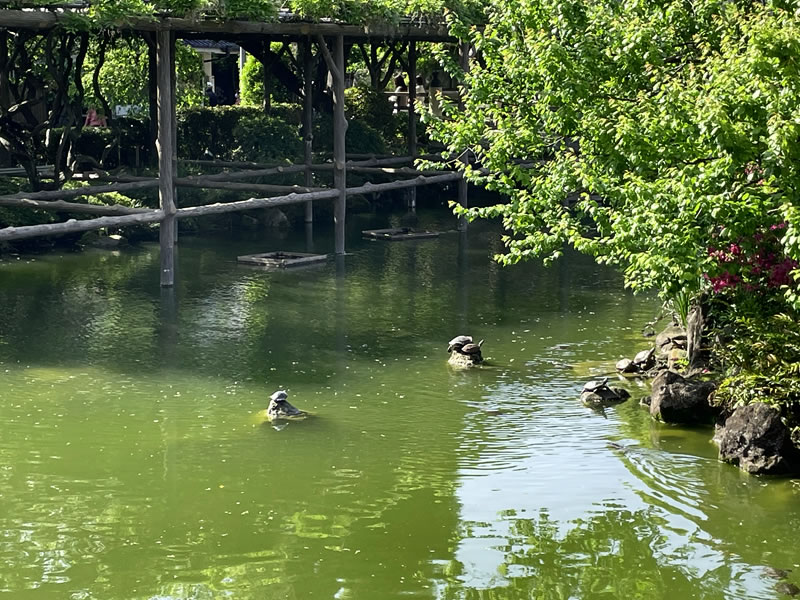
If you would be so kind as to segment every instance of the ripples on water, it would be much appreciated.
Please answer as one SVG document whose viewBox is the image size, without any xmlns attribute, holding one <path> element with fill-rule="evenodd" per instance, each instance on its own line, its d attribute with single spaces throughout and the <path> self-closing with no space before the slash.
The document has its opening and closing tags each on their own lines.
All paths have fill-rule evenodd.
<svg viewBox="0 0 800 600">
<path fill-rule="evenodd" d="M 707 432 L 656 426 L 633 401 L 598 413 L 579 405 L 582 383 L 610 370 L 617 358 L 647 345 L 637 332 L 657 307 L 621 292 L 618 276 L 574 257 L 547 271 L 530 264 L 503 271 L 488 260 L 499 248 L 497 231 L 475 227 L 467 238 L 454 234 L 417 244 L 354 243 L 343 274 L 333 264 L 299 273 L 271 273 L 236 267 L 231 257 L 264 249 L 258 240 L 215 243 L 182 239 L 177 289 L 158 291 L 156 250 L 50 257 L 0 266 L 0 374 L 0 590 L 19 598 L 121 599 L 234 598 L 493 598 L 774 598 L 773 581 L 763 577 L 761 566 L 791 567 L 797 559 L 798 488 L 790 483 L 746 477 L 717 461 Z M 445 342 L 460 332 L 486 339 L 487 366 L 469 373 L 447 367 Z M 277 388 L 288 388 L 291 402 L 315 416 L 280 428 L 263 422 L 268 395 Z M 288 249 L 304 250 L 301 236 L 280 241 Z M 645 393 L 630 382 L 634 397 Z"/>
</svg>

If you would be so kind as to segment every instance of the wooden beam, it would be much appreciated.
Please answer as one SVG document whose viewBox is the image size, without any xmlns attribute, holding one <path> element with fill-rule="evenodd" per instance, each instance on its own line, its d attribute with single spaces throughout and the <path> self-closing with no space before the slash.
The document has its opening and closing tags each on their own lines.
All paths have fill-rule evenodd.
<svg viewBox="0 0 800 600">
<path fill-rule="evenodd" d="M 291 204 L 303 203 L 308 201 L 337 198 L 340 190 L 326 190 L 304 194 L 291 194 L 269 198 L 253 198 L 241 201 L 222 203 L 178 209 L 176 214 L 177 218 L 197 217 L 212 214 L 217 214 L 272 207 Z"/>
<path fill-rule="evenodd" d="M 142 208 L 135 208 L 122 205 L 107 205 L 87 204 L 67 202 L 59 200 L 55 201 L 48 201 L 25 199 L 13 199 L 6 197 L 0 197 L 0 206 L 6 206 L 37 209 L 46 211 L 82 214 L 105 215 L 109 216 L 114 215 L 120 215 L 144 213 L 152 212 L 152 209 Z"/>
<path fill-rule="evenodd" d="M 0 229 L 0 241 L 11 241 L 21 239 L 88 231 L 109 227 L 120 227 L 128 225 L 137 225 L 158 222 L 165 218 L 162 210 L 155 210 L 148 213 L 110 217 L 102 217 L 94 219 L 80 220 L 71 219 L 63 223 L 46 224 L 18 227 L 9 227 Z"/>
<path fill-rule="evenodd" d="M 292 38 L 303 38 L 316 35 L 337 36 L 367 40 L 413 39 L 423 41 L 452 42 L 456 40 L 450 35 L 447 25 L 402 24 L 398 25 L 353 25 L 330 23 L 292 22 L 267 22 L 226 20 L 203 20 L 191 18 L 128 18 L 115 24 L 116 29 L 131 31 L 173 31 L 180 34 L 202 33 L 229 35 L 253 34 Z M 0 28 L 44 30 L 69 24 L 73 15 L 71 11 L 50 12 L 35 10 L 21 10 L 5 9 L 0 11 Z"/>
<path fill-rule="evenodd" d="M 178 187 L 186 187 L 204 189 L 217 189 L 233 191 L 258 191 L 266 193 L 304 193 L 318 191 L 326 188 L 314 188 L 295 185 L 280 185 L 249 183 L 242 183 L 219 181 L 189 180 L 185 178 L 178 178 L 174 181 Z"/>
<path fill-rule="evenodd" d="M 175 188 L 174 181 L 175 177 L 173 157 L 174 153 L 173 122 L 175 118 L 172 91 L 172 80 L 174 76 L 172 55 L 174 51 L 174 40 L 170 30 L 160 30 L 157 34 L 158 135 L 157 144 L 159 164 L 159 194 L 161 210 L 165 216 L 160 226 L 160 242 L 161 264 L 160 279 L 162 288 L 174 285 L 175 255 L 175 216 L 176 208 L 174 198 Z"/>
<path fill-rule="evenodd" d="M 303 89 L 304 93 L 303 116 L 304 162 L 306 168 L 304 182 L 307 187 L 311 187 L 313 183 L 313 173 L 311 166 L 313 162 L 313 84 L 314 60 L 310 36 L 303 45 Z M 313 201 L 308 201 L 305 206 L 305 223 L 313 223 Z"/>
<path fill-rule="evenodd" d="M 178 209 L 176 215 L 177 219 L 233 212 L 302 203 L 309 201 L 338 199 L 340 195 L 340 190 L 334 189 L 301 194 L 291 194 L 268 198 L 252 198 L 247 200 Z M 444 183 L 457 180 L 463 176 L 459 173 L 446 173 L 430 177 L 421 176 L 411 179 L 378 184 L 367 183 L 358 187 L 347 188 L 347 194 L 357 194 L 372 193 L 397 189 Z"/>
<path fill-rule="evenodd" d="M 459 46 L 459 63 L 465 74 L 469 71 L 469 54 L 470 46 L 469 42 L 462 42 Z M 468 181 L 463 177 L 458 184 L 458 202 L 461 207 L 468 208 Z M 458 224 L 459 231 L 466 231 L 468 227 L 468 220 L 464 217 L 459 217 Z M 465 149 L 459 157 L 459 161 L 464 165 L 469 164 L 469 158 Z"/>
<path fill-rule="evenodd" d="M 205 160 L 179 159 L 179 164 L 195 165 L 211 167 L 233 168 L 252 169 L 274 168 L 282 165 L 279 163 L 263 163 L 244 161 Z"/>
<path fill-rule="evenodd" d="M 411 156 L 415 157 L 417 153 L 417 121 L 416 108 L 417 96 L 416 71 L 417 53 L 415 40 L 408 41 L 408 77 L 409 81 L 408 88 L 408 151 Z M 407 193 L 407 201 L 408 209 L 412 212 L 416 210 L 416 188 L 410 188 Z"/>
<path fill-rule="evenodd" d="M 152 178 L 148 178 L 145 180 L 127 183 L 117 183 L 109 185 L 99 186 L 87 186 L 71 189 L 52 190 L 36 192 L 20 192 L 4 196 L 0 196 L 0 200 L 15 200 L 19 199 L 30 200 L 62 200 L 83 197 L 97 194 L 115 192 L 121 192 L 135 190 L 151 189 L 159 186 L 159 180 Z"/>
<path fill-rule="evenodd" d="M 345 113 L 345 99 L 344 95 L 345 85 L 344 77 L 345 73 L 344 48 L 344 40 L 342 35 L 337 35 L 335 41 L 335 65 L 333 93 L 334 105 L 334 186 L 341 192 L 334 202 L 335 254 L 342 256 L 345 252 L 346 186 L 346 133 L 348 125 Z M 328 48 L 323 44 L 326 53 Z"/>
<path fill-rule="evenodd" d="M 0 241 L 4 241 L 94 230 L 109 227 L 119 227 L 158 222 L 167 219 L 163 210 L 154 210 L 147 213 L 110 217 L 103 217 L 78 221 L 73 219 L 63 223 L 4 228 L 0 230 Z M 340 197 L 340 190 L 334 189 L 301 194 L 291 194 L 270 198 L 253 198 L 242 201 L 177 209 L 173 216 L 177 219 L 270 207 L 307 202 L 311 200 L 336 199 Z M 348 194 L 361 194 L 443 183 L 460 179 L 461 173 L 446 173 L 430 177 L 421 176 L 411 179 L 378 184 L 367 183 L 363 185 L 346 189 Z"/>
<path fill-rule="evenodd" d="M 408 79 L 409 79 L 408 92 L 408 151 L 410 156 L 415 157 L 417 153 L 416 109 L 416 101 L 417 97 L 416 88 L 416 64 L 417 60 L 416 41 L 410 41 L 408 52 Z"/>
</svg>

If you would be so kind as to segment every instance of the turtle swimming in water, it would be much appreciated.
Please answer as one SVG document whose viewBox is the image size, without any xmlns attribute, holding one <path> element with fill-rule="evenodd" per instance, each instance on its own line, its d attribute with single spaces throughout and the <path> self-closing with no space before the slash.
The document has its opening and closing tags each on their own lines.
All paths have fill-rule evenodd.
<svg viewBox="0 0 800 600">
<path fill-rule="evenodd" d="M 298 409 L 289 403 L 287 399 L 289 394 L 284 390 L 279 390 L 270 395 L 270 403 L 267 409 L 267 416 L 268 420 L 272 421 L 280 419 L 287 419 L 291 420 L 302 419 L 308 416 L 306 412 Z"/>
<path fill-rule="evenodd" d="M 584 386 L 581 395 L 581 402 L 588 406 L 595 407 L 603 407 L 625 401 L 630 397 L 630 393 L 626 390 L 622 388 L 608 386 L 608 376 L 602 379 L 589 381 Z"/>
<path fill-rule="evenodd" d="M 448 343 L 448 351 L 450 355 L 449 363 L 454 366 L 463 367 L 471 367 L 484 361 L 481 352 L 481 347 L 485 340 L 481 340 L 476 344 L 471 336 L 462 335 L 454 338 Z"/>
</svg>

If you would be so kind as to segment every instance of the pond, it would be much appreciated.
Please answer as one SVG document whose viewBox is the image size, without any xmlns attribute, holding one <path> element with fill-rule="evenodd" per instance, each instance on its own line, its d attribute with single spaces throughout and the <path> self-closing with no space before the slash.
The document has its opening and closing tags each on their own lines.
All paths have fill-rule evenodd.
<svg viewBox="0 0 800 600">
<path fill-rule="evenodd" d="M 648 390 L 630 382 L 634 400 L 598 413 L 577 401 L 584 381 L 611 370 L 617 359 L 648 346 L 640 328 L 658 312 L 658 302 L 624 292 L 619 274 L 574 255 L 547 269 L 533 263 L 502 269 L 490 259 L 502 247 L 500 230 L 492 224 L 473 224 L 466 236 L 452 231 L 455 219 L 443 211 L 420 212 L 420 226 L 446 230 L 438 239 L 403 242 L 360 241 L 358 230 L 398 225 L 398 216 L 373 215 L 350 217 L 347 257 L 311 269 L 275 271 L 235 264 L 237 254 L 332 248 L 331 228 L 319 224 L 312 240 L 302 231 L 181 238 L 175 290 L 158 289 L 158 246 L 146 245 L 125 250 L 1 258 L 0 267 L 0 590 L 18 599 L 282 599 L 775 598 L 779 595 L 763 567 L 797 568 L 800 487 L 790 480 L 749 477 L 717 461 L 710 431 L 660 426 L 635 401 Z M 485 367 L 465 372 L 447 366 L 447 340 L 464 332 L 484 340 Z M 314 417 L 277 428 L 263 421 L 269 394 L 285 387 L 293 404 Z M 788 578 L 800 584 L 800 568 Z"/>
</svg>

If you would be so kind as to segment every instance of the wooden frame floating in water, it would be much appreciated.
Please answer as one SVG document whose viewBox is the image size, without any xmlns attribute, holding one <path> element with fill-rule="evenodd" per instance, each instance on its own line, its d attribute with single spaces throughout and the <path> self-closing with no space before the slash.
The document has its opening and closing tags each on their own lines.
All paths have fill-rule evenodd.
<svg viewBox="0 0 800 600">
<path fill-rule="evenodd" d="M 237 262 L 244 264 L 255 265 L 275 269 L 282 269 L 324 264 L 327 260 L 327 254 L 317 254 L 294 252 L 275 251 L 265 253 L 237 256 Z"/>
<path fill-rule="evenodd" d="M 394 228 L 368 230 L 362 230 L 362 236 L 370 239 L 390 241 L 400 241 L 417 239 L 434 238 L 439 236 L 439 232 L 423 231 L 417 231 L 408 227 Z"/>
</svg>

